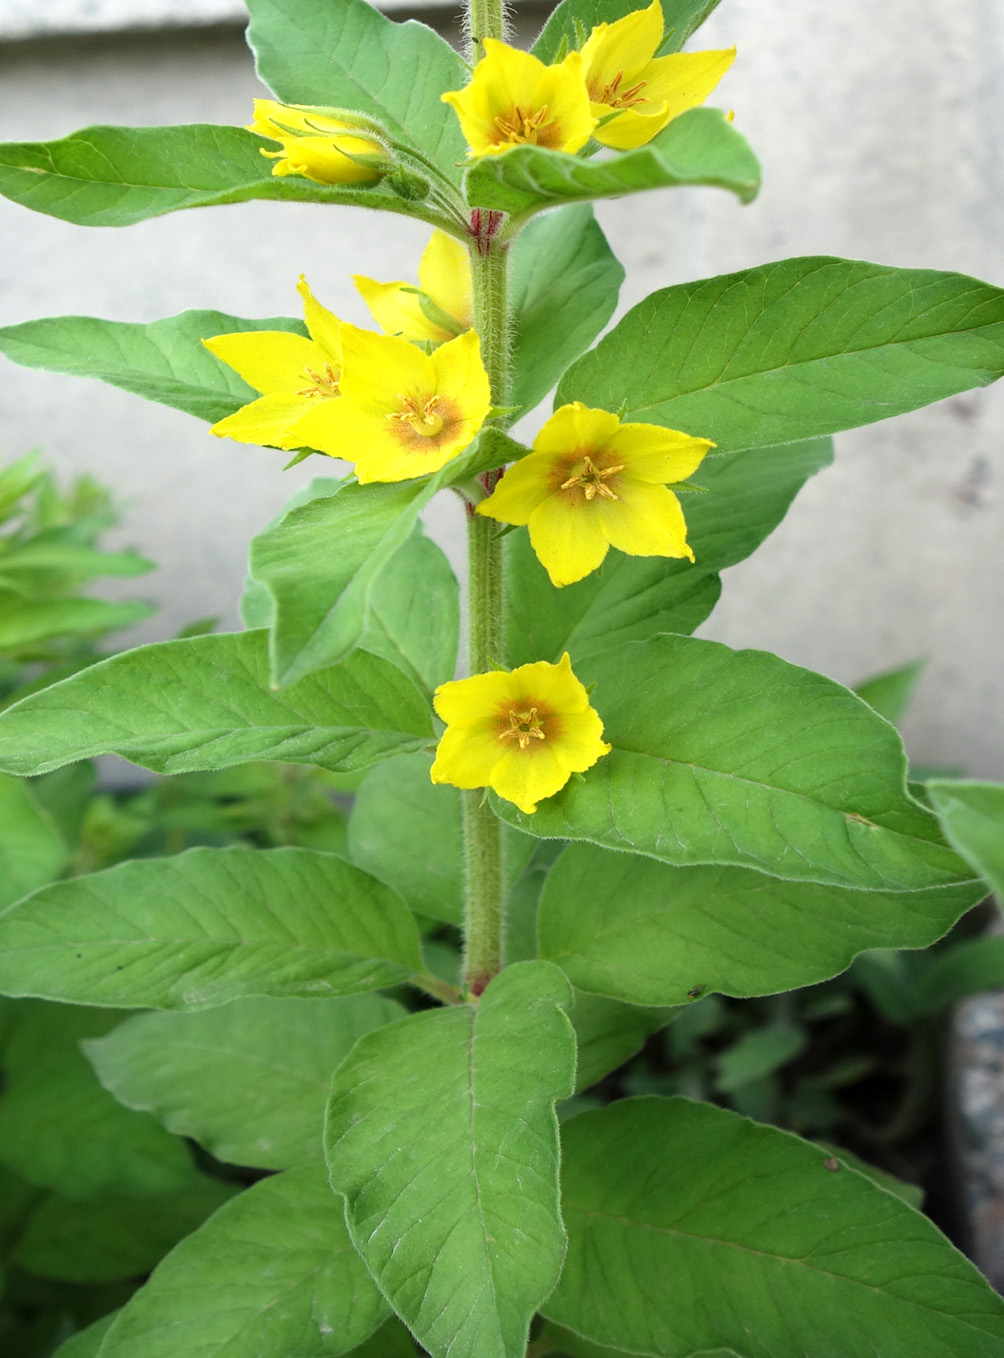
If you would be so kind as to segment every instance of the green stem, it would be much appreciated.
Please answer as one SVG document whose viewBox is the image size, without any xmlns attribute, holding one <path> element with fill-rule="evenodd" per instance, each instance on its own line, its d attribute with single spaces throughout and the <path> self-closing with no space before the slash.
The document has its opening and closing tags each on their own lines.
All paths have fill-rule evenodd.
<svg viewBox="0 0 1004 1358">
<path fill-rule="evenodd" d="M 504 41 L 506 28 L 504 0 L 468 0 L 468 16 L 470 43 L 470 59 L 472 66 L 484 56 L 483 42 L 486 37 Z"/>
</svg>

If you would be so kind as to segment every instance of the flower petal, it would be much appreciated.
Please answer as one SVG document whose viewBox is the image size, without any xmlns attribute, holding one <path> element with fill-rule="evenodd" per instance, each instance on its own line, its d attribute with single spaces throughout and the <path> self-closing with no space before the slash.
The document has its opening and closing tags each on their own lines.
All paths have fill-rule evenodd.
<svg viewBox="0 0 1004 1358">
<path fill-rule="evenodd" d="M 582 492 L 574 488 L 568 492 L 560 491 L 554 493 L 530 515 L 528 522 L 531 545 L 555 586 L 560 587 L 578 581 L 600 565 L 608 549 L 608 540 L 594 511 L 595 501 L 586 501 Z"/>
<path fill-rule="evenodd" d="M 627 476 L 616 478 L 615 487 L 619 499 L 611 500 L 597 496 L 593 503 L 601 530 L 612 546 L 630 555 L 654 555 L 694 560 L 694 555 L 686 540 L 686 524 L 680 503 L 676 496 L 664 486 L 634 480 Z"/>
<path fill-rule="evenodd" d="M 560 735 L 551 742 L 556 758 L 569 772 L 584 772 L 611 750 L 611 746 L 602 740 L 603 724 L 597 712 L 588 705 L 585 711 L 572 713 L 562 713 L 560 720 Z"/>
<path fill-rule="evenodd" d="M 627 88 L 651 61 L 663 40 L 664 20 L 659 0 L 655 0 L 647 9 L 634 11 L 612 23 L 602 23 L 593 28 L 582 49 L 586 83 L 594 100 L 620 73 Z"/>
<path fill-rule="evenodd" d="M 341 345 L 342 322 L 315 299 L 304 277 L 302 274 L 296 288 L 303 301 L 307 328 L 313 340 L 325 350 L 329 359 L 340 366 L 342 360 Z"/>
<path fill-rule="evenodd" d="M 431 356 L 431 366 L 435 374 L 434 392 L 455 405 L 458 418 L 474 422 L 479 429 L 491 407 L 491 396 L 489 380 L 481 358 L 480 341 L 477 331 L 469 330 L 437 348 Z"/>
<path fill-rule="evenodd" d="M 709 449 L 715 446 L 710 440 L 690 436 L 678 431 L 641 423 L 623 424 L 609 441 L 608 447 L 625 466 L 625 475 L 636 480 L 661 484 L 681 482 L 694 473 Z"/>
<path fill-rule="evenodd" d="M 343 370 L 341 384 L 342 396 L 370 406 L 382 414 L 400 410 L 399 395 L 418 393 L 427 396 L 435 392 L 435 373 L 430 358 L 414 345 L 396 336 L 380 335 L 343 323 L 341 334 Z"/>
<path fill-rule="evenodd" d="M 549 743 L 533 742 L 523 751 L 513 742 L 509 742 L 510 748 L 494 766 L 488 783 L 499 796 L 514 803 L 524 812 L 531 814 L 536 811 L 539 800 L 554 795 L 566 784 L 571 775 L 562 765 Z"/>
<path fill-rule="evenodd" d="M 437 306 L 456 319 L 463 330 L 473 325 L 473 311 L 471 269 L 467 250 L 459 241 L 441 231 L 435 230 L 422 255 L 418 273 L 420 287 Z"/>
<path fill-rule="evenodd" d="M 249 331 L 217 336 L 201 341 L 208 350 L 238 373 L 248 385 L 265 394 L 286 393 L 292 394 L 310 384 L 306 369 L 322 370 L 330 356 L 317 344 L 301 335 L 288 332 Z"/>
<path fill-rule="evenodd" d="M 737 52 L 734 48 L 673 54 L 653 60 L 646 69 L 646 95 L 649 100 L 667 105 L 667 123 L 689 109 L 704 103 L 733 63 Z M 609 125 L 612 129 L 618 120 Z"/>
<path fill-rule="evenodd" d="M 554 470 L 564 468 L 564 460 L 549 453 L 531 453 L 507 469 L 490 496 L 476 506 L 476 512 L 504 523 L 523 525 L 527 523 L 530 516 L 554 492 Z"/>
<path fill-rule="evenodd" d="M 451 726 L 441 738 L 430 774 L 432 783 L 447 783 L 460 788 L 469 789 L 488 786 L 495 768 L 506 752 L 506 743 L 500 740 L 497 730 L 480 729 L 474 730 Z"/>
<path fill-rule="evenodd" d="M 276 395 L 266 395 L 250 403 L 212 426 L 210 432 L 220 437 L 228 437 L 240 442 L 284 448 L 287 431 L 302 415 L 308 402 L 303 398 L 283 393 Z"/>
<path fill-rule="evenodd" d="M 412 286 L 402 280 L 389 283 L 380 283 L 364 276 L 353 276 L 353 281 L 375 320 L 385 334 L 400 337 L 410 341 L 429 341 L 437 343 L 450 339 L 450 332 L 436 325 L 428 319 L 422 309 L 419 297 Z"/>
<path fill-rule="evenodd" d="M 587 407 L 578 401 L 565 405 L 556 410 L 540 430 L 534 442 L 535 451 L 568 454 L 576 452 L 588 454 L 604 446 L 621 427 L 618 417 L 609 411 Z"/>
<path fill-rule="evenodd" d="M 486 714 L 493 713 L 505 703 L 517 701 L 517 688 L 512 673 L 505 671 L 490 671 L 459 680 L 449 681 L 437 687 L 433 697 L 435 711 L 447 724 L 465 727 L 475 726 L 486 719 Z"/>
</svg>

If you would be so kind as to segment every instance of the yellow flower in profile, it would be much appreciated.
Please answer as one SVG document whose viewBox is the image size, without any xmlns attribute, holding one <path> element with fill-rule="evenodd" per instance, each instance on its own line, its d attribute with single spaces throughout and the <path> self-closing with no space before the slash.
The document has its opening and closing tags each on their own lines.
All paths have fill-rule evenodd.
<svg viewBox="0 0 1004 1358">
<path fill-rule="evenodd" d="M 471 81 L 463 90 L 445 93 L 440 97 L 455 109 L 472 155 L 497 154 L 525 143 L 571 153 L 581 150 L 592 134 L 596 124 L 583 78 L 582 55 L 571 51 L 562 62 L 549 67 L 530 54 L 489 38 L 484 41 L 485 57 L 477 64 Z"/>
<path fill-rule="evenodd" d="M 274 176 L 301 176 L 321 184 L 360 184 L 373 182 L 391 168 L 391 161 L 379 138 L 359 126 L 327 115 L 308 107 L 286 105 L 272 100 L 256 99 L 254 103 L 254 119 L 247 129 L 282 145 L 281 151 L 262 150 L 262 155 L 275 160 L 272 170 Z"/>
<path fill-rule="evenodd" d="M 526 664 L 510 672 L 491 672 L 443 684 L 434 691 L 434 707 L 448 726 L 440 741 L 430 775 L 433 783 L 446 783 L 465 789 L 488 787 L 526 813 L 536 812 L 538 802 L 557 793 L 574 773 L 585 772 L 612 748 L 601 739 L 604 724 L 590 704 L 586 689 L 573 673 L 567 652 L 557 665 L 542 661 Z"/>
<path fill-rule="evenodd" d="M 635 11 L 612 23 L 600 23 L 593 30 L 581 50 L 592 113 L 598 120 L 617 114 L 599 125 L 593 135 L 604 145 L 618 149 L 633 149 L 646 143 L 682 112 L 704 103 L 733 62 L 736 48 L 654 56 L 663 40 L 664 24 L 660 0 L 655 0 L 647 9 Z"/>
<path fill-rule="evenodd" d="M 438 344 L 471 328 L 473 321 L 471 270 L 467 249 L 458 241 L 438 229 L 433 234 L 422 255 L 418 271 L 419 289 L 403 281 L 381 283 L 364 276 L 354 276 L 353 280 L 374 318 L 385 333 L 413 341 L 427 341 Z"/>
<path fill-rule="evenodd" d="M 491 495 L 477 506 L 477 512 L 507 524 L 528 525 L 531 545 L 555 586 L 561 587 L 582 579 L 601 564 L 610 546 L 631 555 L 695 559 L 686 539 L 686 525 L 680 502 L 666 484 L 680 482 L 692 474 L 714 443 L 659 426 L 621 422 L 616 415 L 575 402 L 561 407 L 545 424 L 534 443 L 534 451 L 508 469 Z"/>
<path fill-rule="evenodd" d="M 491 408 L 490 383 L 481 360 L 479 335 L 472 330 L 446 342 L 429 355 L 407 340 L 364 331 L 345 325 L 342 331 L 342 359 L 341 399 L 333 407 L 332 439 L 312 445 L 322 452 L 354 461 L 360 483 L 407 480 L 435 472 L 463 451 L 475 438 Z"/>
<path fill-rule="evenodd" d="M 212 426 L 211 433 L 243 442 L 268 445 L 286 449 L 316 446 L 328 437 L 331 412 L 338 402 L 342 363 L 341 344 L 342 323 L 315 299 L 302 276 L 297 288 L 303 300 L 309 339 L 289 332 L 249 331 L 202 340 L 206 348 L 240 375 L 251 386 L 263 395 Z"/>
</svg>

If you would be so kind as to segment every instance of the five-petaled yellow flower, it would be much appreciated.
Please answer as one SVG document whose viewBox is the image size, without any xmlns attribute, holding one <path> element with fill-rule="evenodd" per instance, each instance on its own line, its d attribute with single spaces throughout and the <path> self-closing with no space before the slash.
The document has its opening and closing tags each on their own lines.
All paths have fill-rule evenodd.
<svg viewBox="0 0 1004 1358">
<path fill-rule="evenodd" d="M 611 24 L 602 23 L 594 27 L 581 52 L 592 113 L 598 120 L 617 114 L 597 127 L 593 135 L 604 145 L 623 150 L 644 145 L 678 115 L 703 103 L 735 60 L 735 48 L 654 56 L 663 40 L 663 14 L 658 0 L 646 9 L 635 11 Z"/>
<path fill-rule="evenodd" d="M 270 100 L 254 100 L 254 119 L 247 129 L 281 144 L 281 151 L 262 150 L 263 155 L 275 161 L 271 173 L 276 176 L 301 176 L 321 184 L 359 184 L 373 182 L 389 169 L 392 163 L 385 148 L 378 139 L 364 128 L 307 107 L 286 105 Z"/>
<path fill-rule="evenodd" d="M 252 331 L 217 336 L 203 341 L 204 346 L 264 395 L 212 426 L 211 433 L 246 443 L 265 444 L 285 449 L 320 446 L 331 438 L 331 414 L 338 401 L 342 364 L 341 341 L 342 323 L 314 298 L 302 276 L 297 288 L 303 299 L 309 338 L 288 332 Z"/>
<path fill-rule="evenodd" d="M 381 283 L 364 276 L 354 276 L 353 280 L 374 318 L 385 333 L 400 336 L 408 340 L 441 343 L 470 329 L 473 323 L 472 283 L 468 253 L 460 242 L 438 230 L 433 234 L 421 258 L 418 271 L 419 289 L 402 281 Z"/>
<path fill-rule="evenodd" d="M 432 781 L 469 789 L 487 786 L 528 814 L 536 811 L 538 802 L 557 793 L 574 773 L 584 772 L 612 748 L 601 739 L 604 727 L 598 713 L 590 706 L 588 692 L 572 671 L 567 652 L 558 664 L 541 661 L 523 665 L 510 672 L 491 672 L 443 684 L 435 690 L 434 706 L 447 725 L 430 772 Z"/>
<path fill-rule="evenodd" d="M 335 404 L 333 426 L 336 435 L 330 443 L 313 445 L 323 452 L 354 461 L 360 483 L 406 480 L 435 472 L 459 454 L 474 440 L 491 408 L 490 383 L 481 359 L 479 337 L 473 329 L 441 345 L 430 356 L 405 339 L 366 332 L 347 325 L 342 330 L 343 369 L 340 400 Z"/>
<path fill-rule="evenodd" d="M 532 144 L 564 152 L 577 152 L 587 143 L 597 123 L 590 109 L 590 99 L 583 77 L 583 57 L 577 52 L 570 52 L 562 62 L 549 67 L 530 54 L 491 39 L 484 40 L 485 56 L 475 67 L 472 80 L 463 90 L 445 93 L 440 97 L 455 109 L 472 155 L 497 154 L 523 144 Z"/>
<path fill-rule="evenodd" d="M 575 403 L 560 407 L 543 427 L 534 442 L 534 451 L 509 468 L 491 495 L 477 506 L 477 512 L 508 524 L 528 525 L 531 544 L 555 586 L 561 587 L 582 579 L 601 564 L 610 546 L 632 555 L 651 555 L 695 559 L 686 539 L 686 525 L 680 502 L 666 484 L 680 482 L 694 472 L 712 444 L 709 440 L 648 424 L 622 423 L 614 414 Z"/>
</svg>

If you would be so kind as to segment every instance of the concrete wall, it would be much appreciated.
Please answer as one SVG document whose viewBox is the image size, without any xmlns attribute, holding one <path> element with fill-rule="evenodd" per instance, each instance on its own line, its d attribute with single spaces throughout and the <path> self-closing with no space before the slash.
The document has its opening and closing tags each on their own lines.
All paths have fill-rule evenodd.
<svg viewBox="0 0 1004 1358">
<path fill-rule="evenodd" d="M 751 208 L 711 190 L 663 191 L 600 206 L 598 215 L 629 270 L 625 306 L 655 287 L 791 255 L 829 253 L 901 265 L 956 269 L 1004 284 L 1004 152 L 1004 25 L 998 0 L 843 0 L 726 0 L 703 31 L 702 45 L 739 44 L 739 59 L 720 91 L 765 164 L 765 191 Z M 848 682 L 926 654 L 931 659 L 905 730 L 917 761 L 961 766 L 974 776 L 1004 777 L 1003 387 L 966 395 L 914 415 L 839 436 L 837 465 L 806 489 L 782 527 L 751 561 L 727 573 L 724 599 L 704 633 L 738 646 L 759 645 Z M 327 305 L 360 324 L 367 316 L 347 277 L 354 271 L 391 279 L 412 268 L 427 234 L 421 226 L 379 215 L 309 206 L 252 204 L 174 216 L 123 230 L 86 230 L 32 215 L 0 199 L 0 324 L 64 312 L 144 321 L 198 306 L 251 315 L 296 314 L 295 280 L 302 270 Z M 217 612 L 232 626 L 248 540 L 302 477 L 328 468 L 319 458 L 283 475 L 278 454 L 213 439 L 194 420 L 92 383 L 20 370 L 0 359 L 0 456 L 12 457 L 39 443 L 57 469 L 90 471 L 114 485 L 127 510 L 121 535 L 162 564 L 143 586 L 163 604 L 160 617 L 135 632 L 137 640 L 169 635 L 189 618 Z M 258 86 L 236 30 L 0 45 L 0 139 L 42 139 L 95 122 L 245 121 Z M 435 531 L 455 546 L 460 525 L 449 501 L 434 508 Z"/>
</svg>

